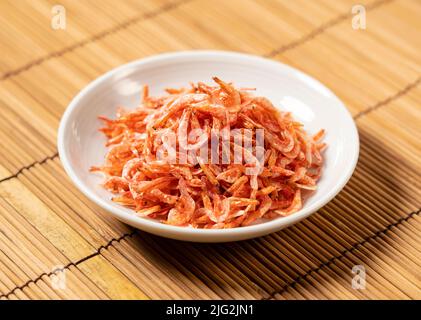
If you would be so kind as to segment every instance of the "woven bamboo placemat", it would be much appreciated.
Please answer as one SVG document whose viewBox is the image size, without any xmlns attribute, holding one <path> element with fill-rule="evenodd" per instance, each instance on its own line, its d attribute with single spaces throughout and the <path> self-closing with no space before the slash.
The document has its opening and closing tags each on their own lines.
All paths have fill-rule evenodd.
<svg viewBox="0 0 421 320">
<path fill-rule="evenodd" d="M 0 299 L 158 299 L 162 298 L 239 299 L 421 299 L 421 216 L 421 107 L 421 37 L 421 3 L 416 0 L 360 0 L 366 11 L 366 29 L 352 29 L 354 0 L 281 1 L 277 0 L 171 0 L 113 1 L 60 1 L 66 11 L 66 29 L 57 31 L 51 27 L 52 9 L 56 2 L 51 0 L 17 1 L 1 0 L 0 5 L 0 151 Z M 81 88 L 104 72 L 123 63 L 161 52 L 198 48 L 232 50 L 257 54 L 287 63 L 317 78 L 328 86 L 346 103 L 357 123 L 361 140 L 361 154 L 356 171 L 349 183 L 335 199 L 309 218 L 283 231 L 256 240 L 223 244 L 197 244 L 168 240 L 134 230 L 112 218 L 84 197 L 71 183 L 63 171 L 56 149 L 56 138 L 59 119 L 71 99 Z M 357 264 L 366 270 L 366 289 L 353 289 L 352 283 L 356 276 L 352 271 Z"/>
</svg>

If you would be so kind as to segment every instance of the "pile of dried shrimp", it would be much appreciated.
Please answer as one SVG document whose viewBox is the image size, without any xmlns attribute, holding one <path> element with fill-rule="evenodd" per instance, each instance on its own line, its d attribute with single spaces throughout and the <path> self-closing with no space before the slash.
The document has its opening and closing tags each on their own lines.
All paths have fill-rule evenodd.
<svg viewBox="0 0 421 320">
<path fill-rule="evenodd" d="M 92 167 L 91 171 L 105 173 L 104 187 L 116 195 L 112 201 L 133 209 L 138 215 L 155 219 L 167 224 L 200 228 L 230 228 L 249 225 L 254 222 L 289 215 L 301 209 L 303 190 L 315 190 L 317 181 L 320 177 L 323 160 L 321 153 L 326 145 L 320 141 L 325 133 L 323 129 L 313 136 L 306 135 L 302 124 L 294 120 L 290 113 L 278 111 L 267 98 L 254 96 L 248 88 L 238 89 L 214 76 L 215 87 L 201 82 L 179 89 L 167 89 L 166 96 L 150 97 L 147 85 L 143 89 L 143 99 L 139 107 L 130 112 L 120 108 L 115 119 L 99 117 L 106 125 L 100 129 L 105 135 L 109 149 L 103 166 Z M 212 134 L 225 129 L 233 132 L 224 143 L 217 145 L 216 157 L 211 151 Z M 257 161 L 247 161 L 250 157 L 256 160 L 257 147 L 255 132 L 263 129 L 264 139 L 260 150 L 263 156 Z M 167 132 L 179 133 L 184 131 L 188 136 L 175 134 L 175 146 L 169 143 Z M 239 151 L 246 161 L 234 161 L 235 151 Z M 247 138 L 254 147 L 254 153 L 245 147 Z M 189 135 L 194 129 L 200 129 L 201 135 Z M 241 134 L 247 130 L 252 131 L 252 135 Z M 257 169 L 252 175 L 248 170 Z M 204 156 L 202 150 L 208 150 Z M 188 150 L 187 162 L 185 155 Z"/>
</svg>

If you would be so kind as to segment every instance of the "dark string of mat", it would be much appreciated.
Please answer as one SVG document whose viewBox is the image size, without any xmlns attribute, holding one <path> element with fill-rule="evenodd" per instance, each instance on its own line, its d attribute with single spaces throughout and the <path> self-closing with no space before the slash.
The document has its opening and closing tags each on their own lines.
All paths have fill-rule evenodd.
<svg viewBox="0 0 421 320">
<path fill-rule="evenodd" d="M 136 230 L 133 231 L 122 235 L 121 237 L 111 240 L 105 245 L 100 246 L 95 252 L 75 262 L 71 262 L 59 269 L 56 269 L 48 273 L 44 272 L 34 279 L 29 280 L 21 286 L 16 287 L 7 293 L 0 295 L 0 298 L 7 298 L 11 295 L 15 293 L 16 290 L 22 290 L 33 282 L 34 284 L 40 280 L 45 276 L 49 277 L 57 273 L 70 268 L 72 266 L 76 267 L 83 262 L 101 254 L 101 250 L 106 250 L 116 242 L 119 243 L 125 238 L 134 236 L 136 234 Z"/>
<path fill-rule="evenodd" d="M 30 62 L 16 69 L 10 71 L 4 74 L 0 77 L 0 81 L 10 78 L 41 64 L 53 58 L 61 56 L 76 49 L 96 41 L 104 38 L 109 35 L 125 29 L 134 24 L 141 21 L 153 18 L 163 13 L 179 7 L 181 4 L 189 2 L 194 0 L 182 0 L 180 1 L 166 4 L 158 9 L 128 20 L 112 28 L 94 35 L 84 40 L 62 49 L 51 53 L 45 56 Z M 298 46 L 314 38 L 328 29 L 353 16 L 348 12 L 340 15 L 326 23 L 316 28 L 312 31 L 297 40 L 293 41 L 274 50 L 263 56 L 268 57 L 273 57 L 278 54 L 285 52 Z M 379 7 L 395 0 L 379 0 L 366 6 L 366 12 Z"/>
<path fill-rule="evenodd" d="M 356 120 L 363 116 L 376 110 L 386 105 L 390 102 L 399 98 L 404 95 L 408 92 L 416 87 L 421 81 L 421 76 L 419 76 L 416 80 L 410 83 L 406 86 L 397 92 L 393 95 L 377 103 L 372 106 L 365 109 L 361 111 L 354 116 L 355 121 Z"/>
<path fill-rule="evenodd" d="M 405 217 L 400 218 L 395 222 L 390 224 L 383 229 L 378 231 L 359 242 L 356 243 L 349 248 L 344 250 L 338 255 L 331 258 L 327 261 L 322 263 L 317 267 L 310 269 L 304 274 L 297 277 L 292 281 L 284 286 L 279 290 L 270 293 L 268 297 L 262 298 L 262 300 L 267 300 L 275 297 L 276 294 L 281 294 L 289 288 L 294 286 L 301 281 L 304 280 L 313 273 L 317 273 L 324 267 L 328 267 L 336 261 L 342 259 L 346 254 L 351 253 L 364 245 L 368 242 L 376 239 L 382 235 L 387 235 L 387 232 L 413 217 L 421 212 L 421 208 L 410 213 Z M 132 237 L 138 233 L 137 229 L 132 231 L 132 232 L 124 234 L 119 238 L 110 240 L 106 245 L 101 246 L 93 253 L 75 262 L 70 262 L 62 268 L 48 273 L 43 273 L 33 280 L 29 280 L 22 285 L 16 287 L 7 293 L 0 296 L 0 298 L 7 298 L 18 290 L 22 290 L 30 284 L 35 283 L 42 279 L 45 276 L 49 277 L 57 273 L 70 268 L 72 266 L 76 267 L 81 263 L 101 254 L 101 250 L 106 250 L 116 242 L 119 243 L 124 239 Z"/>
<path fill-rule="evenodd" d="M 164 5 L 155 10 L 148 12 L 142 14 L 136 17 L 130 19 L 114 27 L 101 32 L 94 35 L 86 39 L 64 48 L 57 51 L 55 51 L 35 60 L 32 61 L 18 68 L 5 73 L 0 77 L 0 81 L 5 80 L 11 77 L 19 74 L 43 63 L 53 58 L 59 57 L 78 48 L 83 47 L 88 44 L 92 43 L 117 32 L 125 29 L 141 21 L 147 20 L 156 17 L 161 14 L 169 11 L 178 7 L 182 4 L 193 0 L 181 0 L 176 2 L 171 2 Z"/>
<path fill-rule="evenodd" d="M 19 174 L 23 172 L 24 170 L 28 170 L 38 164 L 42 164 L 49 160 L 52 160 L 58 157 L 58 152 L 55 152 L 54 154 L 43 159 L 39 161 L 35 161 L 28 165 L 21 168 L 15 173 L 2 179 L 0 179 L 0 183 L 4 181 L 5 181 L 9 180 L 13 178 L 17 178 Z"/>
<path fill-rule="evenodd" d="M 309 270 L 305 273 L 297 277 L 292 281 L 284 286 L 280 289 L 270 293 L 269 297 L 266 297 L 261 300 L 267 300 L 275 297 L 276 294 L 281 294 L 291 287 L 293 288 L 301 281 L 305 280 L 313 273 L 318 273 L 323 267 L 328 267 L 336 262 L 334 261 L 341 260 L 346 254 L 354 252 L 354 251 L 363 246 L 368 242 L 376 239 L 382 235 L 386 235 L 392 228 L 398 226 L 421 212 L 421 208 L 416 211 L 411 212 L 405 217 L 400 218 L 395 222 L 390 224 L 383 229 L 378 231 L 359 242 L 353 245 L 349 248 L 344 250 L 338 255 L 331 258 L 325 262 L 316 267 Z"/>
<path fill-rule="evenodd" d="M 316 28 L 312 31 L 300 38 L 271 51 L 270 53 L 264 55 L 264 57 L 273 57 L 280 54 L 297 47 L 323 33 L 327 30 L 352 17 L 353 15 L 350 9 L 349 12 L 344 13 L 331 20 L 324 24 Z M 366 12 L 370 11 L 379 7 L 385 4 L 394 1 L 392 0 L 380 0 L 365 6 Z"/>
</svg>

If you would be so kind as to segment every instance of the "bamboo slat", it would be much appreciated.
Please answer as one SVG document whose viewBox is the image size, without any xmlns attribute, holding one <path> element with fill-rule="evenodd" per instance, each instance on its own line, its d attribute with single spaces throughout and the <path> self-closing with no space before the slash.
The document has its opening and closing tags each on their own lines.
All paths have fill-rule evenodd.
<svg viewBox="0 0 421 320">
<path fill-rule="evenodd" d="M 52 8 L 59 3 L 55 1 L 10 1 L 1 1 L 0 11 L 6 13 L 0 16 L 0 22 L 2 26 L 0 41 L 0 50 L 4 54 L 0 64 L 0 70 L 6 72 L 25 66 L 31 61 L 41 60 L 55 52 L 59 52 L 65 48 L 69 48 L 85 42 L 87 38 L 98 37 L 119 25 L 127 24 L 131 21 L 143 20 L 161 11 L 169 10 L 183 2 L 164 0 L 156 0 L 128 1 L 116 6 L 113 0 L 101 1 L 100 6 L 98 1 L 61 1 L 60 4 L 65 8 L 67 17 L 66 21 L 67 25 L 66 32 L 56 32 L 51 27 Z"/>
<path fill-rule="evenodd" d="M 89 279 L 95 283 L 97 287 L 101 289 L 112 299 L 147 299 L 147 296 L 141 291 L 118 270 L 100 256 L 96 256 L 91 259 L 89 259 L 79 264 L 78 267 Z"/>
<path fill-rule="evenodd" d="M 415 39 L 414 34 L 419 24 L 420 6 L 411 1 L 391 1 L 367 13 L 367 20 L 370 25 L 366 30 L 355 30 L 351 28 L 349 19 L 343 21 L 333 28 L 329 29 L 310 40 L 295 48 L 279 54 L 277 58 L 306 72 L 315 75 L 341 97 L 352 113 L 356 114 L 367 109 L 405 89 L 410 84 L 418 84 L 420 80 L 421 66 L 421 59 L 417 49 L 421 45 L 414 43 Z M 399 24 L 399 28 L 392 27 L 397 11 L 401 11 L 405 19 Z M 337 72 L 323 72 L 333 66 L 338 69 Z M 397 50 L 398 46 L 401 50 Z"/>
<path fill-rule="evenodd" d="M 421 45 L 417 34 L 420 27 L 421 6 L 414 0 L 393 0 L 363 1 L 367 11 L 367 30 L 354 30 L 351 26 L 353 0 L 282 1 L 278 0 L 217 1 L 195 0 L 124 1 L 117 9 L 112 1 L 62 1 L 68 16 L 68 30 L 53 31 L 50 26 L 52 1 L 0 2 L 0 49 L 4 54 L 0 66 L 0 186 L 0 299 L 351 299 L 420 299 L 421 286 L 420 271 L 421 192 L 420 143 Z M 360 159 L 354 175 L 342 192 L 331 202 L 309 218 L 285 230 L 265 237 L 244 242 L 212 245 L 187 243 L 165 239 L 134 230 L 112 218 L 82 195 L 71 183 L 63 171 L 57 155 L 56 138 L 59 119 L 70 100 L 83 86 L 104 72 L 125 62 L 161 52 L 196 48 L 210 48 L 243 51 L 265 56 L 287 63 L 312 75 L 326 84 L 346 103 L 357 122 L 361 141 Z M 367 272 L 367 287 L 363 290 L 352 289 L 352 267 L 363 264 Z M 66 289 L 57 289 L 54 285 L 60 278 L 61 266 L 66 276 Z"/>
</svg>

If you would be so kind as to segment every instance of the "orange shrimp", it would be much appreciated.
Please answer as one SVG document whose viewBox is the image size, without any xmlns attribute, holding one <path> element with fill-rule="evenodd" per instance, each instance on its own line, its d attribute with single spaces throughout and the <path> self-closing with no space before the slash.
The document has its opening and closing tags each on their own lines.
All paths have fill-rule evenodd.
<svg viewBox="0 0 421 320">
<path fill-rule="evenodd" d="M 299 189 L 297 189 L 295 193 L 294 197 L 291 204 L 288 208 L 281 210 L 280 209 L 273 211 L 279 215 L 283 216 L 287 216 L 301 209 L 302 205 L 301 190 Z"/>
<path fill-rule="evenodd" d="M 240 107 L 241 101 L 240 93 L 231 85 L 221 80 L 217 77 L 213 77 L 213 79 L 220 87 L 224 94 L 221 94 L 219 97 L 225 107 L 231 112 L 238 112 Z"/>
<path fill-rule="evenodd" d="M 212 229 L 234 228 L 259 223 L 264 219 L 282 218 L 302 209 L 304 193 L 315 192 L 323 167 L 323 152 L 327 146 L 322 140 L 326 131 L 320 130 L 312 136 L 306 133 L 302 124 L 294 120 L 290 113 L 280 111 L 266 98 L 253 95 L 247 88 L 235 88 L 232 83 L 213 77 L 215 84 L 191 83 L 187 88 L 168 88 L 163 96 L 150 96 L 149 86 L 144 86 L 139 107 L 129 111 L 119 107 L 115 119 L 99 116 L 104 126 L 99 130 L 105 135 L 108 151 L 103 165 L 91 167 L 90 171 L 104 173 L 104 188 L 113 194 L 112 201 L 134 210 L 135 214 L 176 226 Z M 212 147 L 211 140 L 216 137 L 222 141 L 215 148 L 217 152 L 202 152 L 204 147 Z M 263 130 L 264 134 L 263 145 L 257 145 L 257 132 Z M 228 132 L 228 136 L 221 134 Z"/>
<path fill-rule="evenodd" d="M 169 211 L 168 215 L 168 219 L 167 223 L 174 225 L 183 225 L 188 223 L 192 217 L 194 213 L 195 209 L 195 202 L 193 198 L 192 198 L 187 190 L 186 183 L 182 177 L 179 181 L 179 189 L 181 195 L 174 208 Z"/>
</svg>

